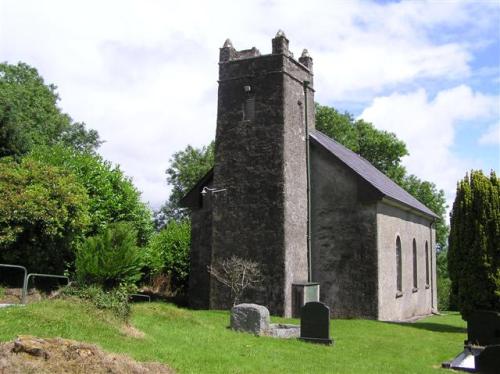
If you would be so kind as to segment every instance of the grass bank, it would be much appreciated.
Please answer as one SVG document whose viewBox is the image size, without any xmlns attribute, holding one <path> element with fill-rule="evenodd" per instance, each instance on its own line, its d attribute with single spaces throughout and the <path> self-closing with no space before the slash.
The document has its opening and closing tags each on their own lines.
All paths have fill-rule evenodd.
<svg viewBox="0 0 500 374">
<path fill-rule="evenodd" d="M 133 307 L 132 324 L 144 333 L 145 337 L 134 337 L 124 331 L 119 320 L 84 303 L 57 300 L 41 302 L 23 307 L 0 309 L 0 341 L 12 340 L 16 335 L 28 334 L 44 337 L 61 337 L 94 343 L 109 351 L 127 354 L 140 361 L 157 361 L 166 363 L 181 373 L 424 373 L 450 372 L 438 368 L 441 362 L 452 358 L 460 351 L 465 337 L 465 325 L 458 314 L 433 316 L 412 324 L 396 324 L 362 320 L 332 320 L 331 332 L 336 344 L 332 347 L 319 346 L 294 340 L 286 341 L 234 332 L 226 328 L 228 324 L 228 313 L 216 311 L 192 311 L 161 303 L 140 304 Z M 278 321 L 297 322 L 293 320 L 274 319 Z"/>
</svg>

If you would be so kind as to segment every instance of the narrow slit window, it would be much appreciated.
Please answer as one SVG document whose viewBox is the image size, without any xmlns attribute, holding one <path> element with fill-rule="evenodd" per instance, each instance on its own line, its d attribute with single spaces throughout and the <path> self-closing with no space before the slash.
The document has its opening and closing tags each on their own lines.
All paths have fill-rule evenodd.
<svg viewBox="0 0 500 374">
<path fill-rule="evenodd" d="M 247 97 L 243 106 L 243 120 L 248 121 L 253 121 L 255 118 L 255 98 L 253 97 Z"/>
<path fill-rule="evenodd" d="M 402 264 L 401 241 L 399 237 L 399 235 L 396 240 L 396 260 L 397 280 L 397 290 L 398 292 L 402 292 Z"/>
<path fill-rule="evenodd" d="M 415 291 L 418 287 L 418 279 L 417 260 L 417 246 L 416 241 L 417 240 L 413 239 L 413 287 Z"/>
</svg>

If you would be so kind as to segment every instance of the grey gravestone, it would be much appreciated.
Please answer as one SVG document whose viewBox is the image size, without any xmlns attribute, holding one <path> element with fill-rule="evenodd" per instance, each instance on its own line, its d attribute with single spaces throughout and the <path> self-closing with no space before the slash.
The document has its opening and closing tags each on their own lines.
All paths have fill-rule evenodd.
<svg viewBox="0 0 500 374">
<path fill-rule="evenodd" d="M 233 330 L 252 333 L 258 335 L 265 335 L 269 329 L 270 317 L 268 309 L 262 305 L 254 304 L 240 304 L 235 306 L 231 309 L 230 326 Z"/>
<path fill-rule="evenodd" d="M 475 311 L 467 321 L 468 343 L 470 344 L 482 346 L 492 345 L 496 345 L 500 344 L 500 313 L 493 311 Z"/>
<path fill-rule="evenodd" d="M 485 347 L 483 351 L 477 356 L 475 356 L 475 369 L 483 374 L 498 374 L 500 370 L 500 345 L 490 345 Z"/>
<path fill-rule="evenodd" d="M 301 311 L 300 339 L 306 341 L 317 343 L 326 344 L 330 345 L 334 342 L 330 338 L 330 310 L 326 305 L 320 302 L 310 302 L 305 304 Z"/>
</svg>

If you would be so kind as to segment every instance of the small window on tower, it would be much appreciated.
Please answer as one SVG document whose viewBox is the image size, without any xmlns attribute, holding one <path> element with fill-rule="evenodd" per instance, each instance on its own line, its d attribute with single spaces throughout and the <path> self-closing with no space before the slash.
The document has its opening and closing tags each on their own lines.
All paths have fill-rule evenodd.
<svg viewBox="0 0 500 374">
<path fill-rule="evenodd" d="M 253 121 L 255 118 L 255 98 L 253 97 L 247 97 L 243 106 L 243 120 L 246 121 Z"/>
</svg>

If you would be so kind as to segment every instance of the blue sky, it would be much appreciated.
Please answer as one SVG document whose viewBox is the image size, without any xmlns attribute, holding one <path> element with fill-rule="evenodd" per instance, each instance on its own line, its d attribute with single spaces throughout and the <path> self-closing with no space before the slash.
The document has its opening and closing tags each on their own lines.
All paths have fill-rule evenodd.
<svg viewBox="0 0 500 374">
<path fill-rule="evenodd" d="M 63 110 L 98 131 L 106 142 L 100 150 L 103 156 L 121 167 L 134 181 L 152 207 L 157 208 L 169 196 L 164 173 L 171 155 L 189 144 L 200 146 L 208 143 L 215 134 L 218 50 L 228 36 L 238 50 L 256 46 L 263 54 L 271 51 L 271 38 L 282 28 L 290 40 L 290 47 L 297 57 L 307 47 L 314 60 L 316 101 L 372 122 L 377 128 L 391 131 L 407 143 L 411 155 L 403 160 L 408 171 L 423 179 L 432 181 L 445 190 L 448 201 L 452 202 L 456 183 L 470 168 L 500 171 L 500 1 L 433 1 L 389 2 L 315 0 L 303 1 L 130 1 L 47 1 L 0 0 L 0 59 L 12 63 L 23 61 L 37 68 L 47 81 L 58 86 Z"/>
</svg>

